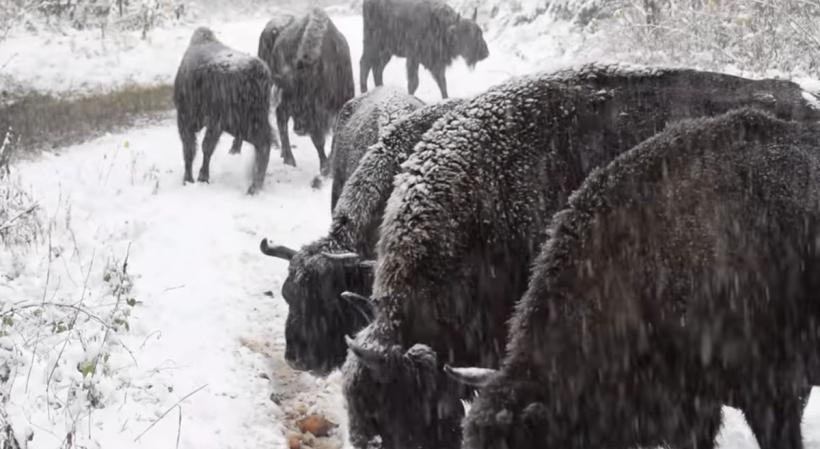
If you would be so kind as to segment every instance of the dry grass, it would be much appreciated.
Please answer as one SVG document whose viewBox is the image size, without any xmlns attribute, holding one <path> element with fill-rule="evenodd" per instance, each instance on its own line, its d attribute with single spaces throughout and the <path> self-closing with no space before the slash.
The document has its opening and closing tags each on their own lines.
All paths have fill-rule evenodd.
<svg viewBox="0 0 820 449">
<path fill-rule="evenodd" d="M 172 85 L 160 85 L 158 86 L 129 86 L 110 93 L 98 94 L 78 98 L 66 99 L 35 93 L 29 93 L 21 96 L 10 104 L 0 105 L 0 129 L 13 129 L 21 150 L 46 150 L 81 142 L 103 134 L 134 125 L 136 121 L 156 116 L 160 113 L 173 109 L 172 94 Z"/>
</svg>

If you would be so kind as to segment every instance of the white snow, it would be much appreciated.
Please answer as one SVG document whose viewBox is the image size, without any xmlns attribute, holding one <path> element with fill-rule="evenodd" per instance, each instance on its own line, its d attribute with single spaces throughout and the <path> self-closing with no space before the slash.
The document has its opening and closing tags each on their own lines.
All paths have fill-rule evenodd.
<svg viewBox="0 0 820 449">
<path fill-rule="evenodd" d="M 0 334 L 0 362 L 7 361 L 13 376 L 6 411 L 19 435 L 32 433 L 29 449 L 60 447 L 71 430 L 75 447 L 112 448 L 173 448 L 200 448 L 285 448 L 285 423 L 303 413 L 321 412 L 340 425 L 338 433 L 344 440 L 346 422 L 338 372 L 323 380 L 290 370 L 283 360 L 286 307 L 279 292 L 286 273 L 287 263 L 261 255 L 257 245 L 263 236 L 296 248 L 326 233 L 329 222 L 329 182 L 314 190 L 310 185 L 319 168 L 316 154 L 309 140 L 292 135 L 298 168 L 284 166 L 274 149 L 265 188 L 258 196 L 245 196 L 254 149 L 246 144 L 240 156 L 227 155 L 231 139 L 224 135 L 211 164 L 211 183 L 183 186 L 181 147 L 172 114 L 160 122 L 64 149 L 17 165 L 14 174 L 40 203 L 40 216 L 47 227 L 43 241 L 29 249 L 0 253 L 0 297 L 18 306 L 46 303 L 72 304 L 109 322 L 129 323 L 109 332 L 94 318 L 80 312 L 71 332 L 64 330 L 75 311 L 45 307 L 40 321 L 54 325 L 44 331 Z M 109 88 L 128 83 L 167 83 L 171 80 L 194 27 L 152 31 L 148 41 L 110 37 L 103 40 L 89 32 L 72 32 L 64 36 L 16 37 L 0 46 L 0 61 L 14 78 L 26 79 L 35 88 L 57 92 Z M 571 47 L 582 43 L 567 30 L 557 25 L 549 32 L 525 26 L 490 42 L 491 56 L 472 72 L 460 60 L 447 72 L 451 96 L 473 95 L 513 75 L 580 62 Z M 265 17 L 211 25 L 220 40 L 242 52 L 254 53 Z M 719 447 L 727 449 L 754 448 L 756 444 L 737 410 L 728 409 Z M 355 73 L 361 49 L 361 17 L 333 16 L 351 46 Z M 810 401 L 804 427 L 807 448 L 820 448 L 820 403 L 816 394 Z M 385 81 L 403 89 L 406 84 L 404 61 L 396 58 L 386 67 Z M 430 75 L 423 71 L 418 96 L 426 101 L 436 101 L 440 94 Z M 90 377 L 79 373 L 98 354 L 108 354 Z M 133 285 L 119 301 L 113 287 Z M 129 278 L 118 278 L 127 253 Z M 39 340 L 35 358 L 25 347 Z"/>
</svg>

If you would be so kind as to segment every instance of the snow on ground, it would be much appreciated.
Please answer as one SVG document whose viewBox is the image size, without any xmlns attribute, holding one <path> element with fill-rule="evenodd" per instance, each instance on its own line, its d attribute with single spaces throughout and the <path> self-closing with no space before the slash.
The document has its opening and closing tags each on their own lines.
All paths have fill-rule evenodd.
<svg viewBox="0 0 820 449">
<path fill-rule="evenodd" d="M 224 136 L 211 164 L 211 184 L 182 185 L 181 147 L 172 116 L 158 123 L 102 138 L 17 165 L 15 175 L 40 203 L 40 214 L 50 230 L 52 249 L 44 242 L 29 250 L 0 255 L 0 294 L 22 305 L 59 302 L 99 314 L 108 326 L 85 314 L 69 323 L 48 307 L 39 319 L 54 325 L 35 335 L 0 334 L 0 346 L 14 374 L 6 410 L 19 434 L 33 433 L 30 449 L 61 447 L 69 431 L 76 446 L 104 448 L 173 448 L 198 448 L 282 448 L 293 418 L 319 411 L 339 425 L 336 436 L 314 447 L 338 448 L 345 439 L 345 415 L 338 371 L 325 380 L 289 370 L 283 359 L 286 306 L 279 293 L 288 268 L 284 262 L 260 255 L 257 245 L 263 236 L 296 247 L 325 234 L 329 221 L 329 182 L 316 189 L 310 186 L 319 169 L 316 154 L 308 140 L 293 136 L 298 168 L 285 167 L 279 157 L 272 156 L 265 191 L 254 197 L 245 196 L 254 151 L 246 144 L 241 155 L 229 156 L 230 137 Z M 88 54 L 66 71 L 66 58 L 52 63 L 21 56 L 15 69 L 41 86 L 61 90 L 130 81 L 168 81 L 174 72 L 193 27 L 152 33 L 151 43 L 140 42 L 118 59 L 112 53 Z M 459 60 L 447 74 L 453 96 L 474 94 L 513 75 L 571 62 L 562 46 L 545 36 L 516 35 L 490 42 L 491 57 L 471 72 Z M 241 50 L 253 53 L 264 18 L 214 25 L 220 40 Z M 738 411 L 728 409 L 719 447 L 728 449 L 753 448 L 757 446 Z M 336 15 L 334 20 L 348 39 L 355 63 L 361 53 L 361 17 Z M 807 409 L 805 432 L 807 447 L 820 449 L 820 403 L 816 394 Z M 405 87 L 404 62 L 397 59 L 385 71 L 386 83 Z M 439 93 L 429 74 L 423 72 L 418 96 L 427 101 L 437 101 Z M 53 55 L 71 48 L 86 48 L 67 37 L 55 39 Z M 539 53 L 515 53 L 511 39 L 527 41 L 529 48 L 541 48 Z M 36 357 L 18 349 L 33 339 L 39 341 Z M 121 273 L 127 255 L 127 276 Z"/>
</svg>

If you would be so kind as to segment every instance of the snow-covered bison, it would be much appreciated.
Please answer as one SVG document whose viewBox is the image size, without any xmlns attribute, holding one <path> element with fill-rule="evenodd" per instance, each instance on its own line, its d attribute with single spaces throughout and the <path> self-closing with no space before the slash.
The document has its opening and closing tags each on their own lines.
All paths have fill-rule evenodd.
<svg viewBox="0 0 820 449">
<path fill-rule="evenodd" d="M 592 174 L 552 221 L 551 234 L 535 263 L 529 288 L 517 306 L 510 327 L 510 341 L 501 371 L 453 370 L 454 376 L 474 385 L 484 385 L 465 422 L 464 449 L 626 448 L 651 447 L 668 443 L 675 447 L 711 448 L 721 423 L 721 402 L 741 408 L 761 448 L 800 449 L 801 396 L 809 386 L 806 369 L 814 363 L 820 335 L 820 128 L 777 120 L 759 111 L 738 110 L 717 118 L 681 123 L 652 138 Z"/>
<path fill-rule="evenodd" d="M 421 108 L 388 126 L 377 143 L 370 148 L 346 184 L 333 213 L 333 222 L 328 235 L 296 251 L 283 246 L 276 246 L 263 239 L 261 246 L 263 253 L 290 261 L 288 275 L 282 287 L 282 295 L 289 305 L 289 312 L 286 324 L 286 359 L 293 367 L 323 375 L 340 366 L 344 361 L 347 351 L 344 338 L 357 332 L 372 320 L 372 305 L 367 297 L 371 293 L 373 262 L 378 231 L 387 200 L 393 188 L 393 178 L 418 141 L 434 122 L 464 101 L 450 100 Z"/>
<path fill-rule="evenodd" d="M 545 237 L 549 220 L 590 172 L 679 119 L 719 114 L 741 106 L 758 105 L 785 118 L 817 118 L 797 85 L 786 81 L 756 81 L 720 74 L 687 70 L 636 70 L 619 67 L 593 66 L 552 74 L 545 74 L 516 79 L 481 94 L 438 121 L 420 142 L 398 176 L 382 222 L 372 299 L 376 306 L 375 320 L 349 343 L 352 350 L 344 366 L 344 392 L 347 399 L 351 442 L 360 449 L 379 436 L 386 447 L 422 447 L 453 448 L 459 446 L 463 408 L 460 400 L 470 394 L 442 373 L 443 363 L 497 368 L 506 343 L 507 323 L 515 301 L 525 292 L 531 264 Z"/>
<path fill-rule="evenodd" d="M 285 13 L 279 14 L 266 25 L 259 38 L 258 56 L 267 63 L 281 98 L 276 110 L 276 118 L 282 147 L 281 154 L 285 164 L 296 165 L 291 149 L 287 124 L 292 116 L 294 122 L 294 132 L 298 135 L 309 135 L 318 153 L 322 173 L 327 174 L 329 169 L 324 149 L 326 136 L 330 131 L 336 116 L 343 105 L 355 95 L 351 59 L 347 41 L 335 26 L 325 11 L 319 8 L 314 8 L 304 15 L 299 17 Z"/>
<path fill-rule="evenodd" d="M 174 102 L 177 112 L 178 129 L 183 146 L 184 166 L 184 182 L 193 182 L 192 167 L 197 147 L 196 133 L 205 126 L 206 132 L 202 144 L 203 160 L 197 181 L 208 182 L 210 159 L 223 131 L 234 136 L 233 152 L 239 149 L 243 140 L 254 145 L 256 153 L 252 183 L 247 193 L 254 193 L 262 187 L 269 159 L 270 148 L 274 139 L 268 117 L 270 105 L 271 75 L 264 62 L 257 58 L 232 49 L 221 43 L 210 29 L 201 27 L 195 30 L 176 75 L 174 85 Z"/>
<path fill-rule="evenodd" d="M 369 147 L 376 143 L 386 126 L 412 111 L 425 105 L 422 101 L 393 87 L 380 87 L 375 90 L 349 100 L 342 108 L 335 123 L 331 148 L 331 169 L 333 180 L 331 196 L 331 211 L 335 207 L 346 181 L 352 174 Z"/>
<path fill-rule="evenodd" d="M 419 84 L 418 70 L 420 64 L 429 70 L 437 84 L 444 99 L 448 97 L 445 75 L 446 69 L 458 56 L 462 56 L 471 68 L 490 55 L 481 29 L 476 23 L 476 14 L 470 19 L 462 17 L 442 0 L 363 0 L 363 25 L 364 29 L 363 52 L 360 62 L 360 87 L 362 92 L 367 91 L 367 79 L 372 69 L 376 86 L 383 85 L 383 70 L 393 55 L 406 58 L 408 83 L 408 93 L 414 94 Z"/>
</svg>

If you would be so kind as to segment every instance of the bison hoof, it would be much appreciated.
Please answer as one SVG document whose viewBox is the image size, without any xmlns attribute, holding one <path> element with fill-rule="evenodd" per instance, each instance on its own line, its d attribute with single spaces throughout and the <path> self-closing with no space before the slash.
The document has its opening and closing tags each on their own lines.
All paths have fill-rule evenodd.
<svg viewBox="0 0 820 449">
<path fill-rule="evenodd" d="M 194 183 L 193 177 L 189 174 L 187 175 L 185 175 L 183 181 L 183 185 L 190 183 Z"/>
<path fill-rule="evenodd" d="M 292 156 L 288 157 L 286 157 L 288 156 L 284 157 L 284 164 L 287 165 L 295 167 L 296 165 L 295 160 Z"/>
<path fill-rule="evenodd" d="M 322 164 L 320 168 L 320 172 L 321 176 L 326 177 L 328 177 L 330 173 L 329 165 L 327 164 Z"/>
<path fill-rule="evenodd" d="M 254 195 L 258 193 L 261 189 L 261 185 L 254 183 L 248 188 L 247 193 L 249 195 Z"/>
<path fill-rule="evenodd" d="M 229 154 L 236 155 L 236 154 L 240 154 L 241 150 L 241 147 L 233 147 L 229 150 Z"/>
<path fill-rule="evenodd" d="M 197 179 L 198 183 L 199 182 L 209 183 L 209 175 L 201 173 L 200 173 Z"/>
</svg>

